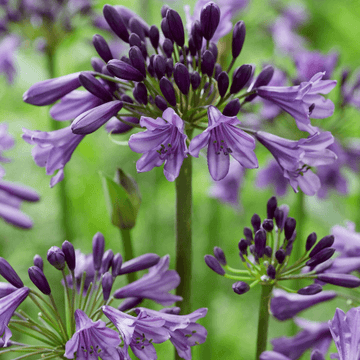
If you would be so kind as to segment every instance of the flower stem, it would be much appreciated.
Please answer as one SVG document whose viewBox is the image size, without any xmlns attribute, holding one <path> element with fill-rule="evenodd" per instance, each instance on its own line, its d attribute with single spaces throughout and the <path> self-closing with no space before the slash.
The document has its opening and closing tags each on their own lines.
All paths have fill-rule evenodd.
<svg viewBox="0 0 360 360">
<path fill-rule="evenodd" d="M 258 360 L 262 352 L 266 350 L 268 331 L 269 315 L 269 303 L 272 293 L 273 285 L 261 285 L 261 294 L 259 310 L 258 329 L 257 337 L 256 360 Z"/>
<path fill-rule="evenodd" d="M 121 233 L 123 247 L 124 253 L 124 261 L 128 261 L 134 258 L 134 253 L 132 245 L 130 230 L 131 229 L 120 229 L 120 233 Z M 137 278 L 136 273 L 128 273 L 127 276 L 128 283 L 130 283 L 136 280 L 137 280 Z"/>
</svg>

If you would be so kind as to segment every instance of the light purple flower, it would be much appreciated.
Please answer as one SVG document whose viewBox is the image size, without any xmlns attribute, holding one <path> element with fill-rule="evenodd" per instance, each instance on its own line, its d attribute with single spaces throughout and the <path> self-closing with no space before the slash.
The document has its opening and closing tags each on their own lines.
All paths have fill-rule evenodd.
<svg viewBox="0 0 360 360">
<path fill-rule="evenodd" d="M 91 359 L 95 360 L 99 357 L 104 360 L 115 359 L 122 360 L 117 350 L 117 348 L 121 342 L 119 335 L 116 331 L 106 327 L 105 321 L 99 320 L 94 323 L 82 310 L 78 309 L 75 312 L 76 331 L 70 340 L 68 340 L 65 346 L 65 352 L 64 356 L 69 359 L 73 359 L 76 352 L 76 360 Z"/>
<path fill-rule="evenodd" d="M 73 134 L 70 126 L 68 127 L 50 132 L 34 131 L 23 128 L 23 139 L 30 144 L 35 146 L 32 151 L 32 155 L 36 164 L 41 167 L 46 167 L 46 175 L 52 175 L 57 170 L 58 170 L 57 174 L 50 181 L 51 188 L 64 178 L 64 168 L 66 164 L 71 158 L 74 151 L 84 137 L 84 135 L 79 135 Z"/>
<path fill-rule="evenodd" d="M 15 52 L 20 44 L 20 38 L 15 35 L 11 34 L 6 36 L 1 40 L 0 45 L 0 73 L 4 73 L 6 77 L 9 84 L 12 84 L 13 82 L 16 71 L 14 63 L 15 63 Z"/>
<path fill-rule="evenodd" d="M 286 87 L 282 86 L 278 87 L 274 86 L 262 86 L 257 89 L 257 94 L 261 97 L 270 101 L 277 105 L 292 116 L 293 116 L 299 129 L 314 134 L 317 130 L 310 124 L 310 118 L 321 119 L 326 118 L 332 115 L 334 111 L 334 105 L 331 100 L 325 98 L 318 94 L 327 94 L 335 87 L 337 82 L 334 80 L 321 80 L 325 74 L 324 72 L 315 74 L 308 82 L 302 82 L 299 86 Z"/>
<path fill-rule="evenodd" d="M 289 357 L 285 356 L 284 355 L 274 351 L 264 351 L 260 356 L 259 360 L 291 360 Z"/>
<path fill-rule="evenodd" d="M 136 163 L 137 172 L 144 172 L 149 171 L 165 162 L 164 169 L 164 174 L 168 181 L 173 181 L 178 177 L 184 158 L 187 157 L 186 136 L 184 133 L 184 123 L 181 118 L 177 115 L 173 109 L 167 108 L 163 113 L 162 118 L 153 119 L 149 117 L 142 116 L 140 120 L 140 125 L 147 128 L 147 131 L 131 135 L 129 142 L 129 147 L 135 152 L 144 154 Z"/>
<path fill-rule="evenodd" d="M 189 153 L 193 156 L 198 157 L 201 149 L 208 145 L 208 150 L 207 154 L 209 171 L 212 178 L 216 181 L 223 179 L 228 173 L 230 165 L 230 159 L 229 154 L 245 168 L 254 168 L 258 167 L 258 162 L 254 152 L 255 142 L 253 138 L 242 130 L 236 127 L 240 122 L 236 116 L 230 117 L 225 116 L 214 106 L 208 107 L 208 128 L 202 133 L 193 138 L 189 147 Z"/>
<path fill-rule="evenodd" d="M 331 230 L 331 234 L 334 235 L 335 239 L 333 246 L 341 255 L 343 257 L 360 257 L 360 233 L 355 232 L 355 224 L 348 221 L 347 228 L 339 225 L 335 225 Z"/>
<path fill-rule="evenodd" d="M 2 153 L 4 151 L 11 149 L 14 145 L 14 139 L 8 132 L 8 124 L 4 123 L 0 123 L 0 162 L 2 162 L 6 163 L 10 162 L 10 159 L 4 157 Z M 5 170 L 0 166 L 0 178 L 5 174 Z"/>
</svg>

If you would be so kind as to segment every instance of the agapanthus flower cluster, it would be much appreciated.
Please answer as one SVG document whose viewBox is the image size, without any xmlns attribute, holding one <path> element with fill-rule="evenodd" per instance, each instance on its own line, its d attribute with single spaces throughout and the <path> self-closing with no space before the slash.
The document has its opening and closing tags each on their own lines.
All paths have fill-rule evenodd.
<svg viewBox="0 0 360 360">
<path fill-rule="evenodd" d="M 311 233 L 307 238 L 303 254 L 292 254 L 293 245 L 296 240 L 296 220 L 289 216 L 289 207 L 285 205 L 278 206 L 276 197 L 271 197 L 267 204 L 267 215 L 263 222 L 258 214 L 254 214 L 251 219 L 252 228 L 244 227 L 244 237 L 238 242 L 239 254 L 244 269 L 233 268 L 228 265 L 223 251 L 218 247 L 214 247 L 214 256 L 205 254 L 205 262 L 213 271 L 220 275 L 233 280 L 238 280 L 232 286 L 234 292 L 241 295 L 247 292 L 256 285 L 275 287 L 274 294 L 276 300 L 272 299 L 271 312 L 278 318 L 282 320 L 290 318 L 300 311 L 318 302 L 333 299 L 337 292 L 329 291 L 322 292 L 322 285 L 331 284 L 348 288 L 354 288 L 360 286 L 360 277 L 343 272 L 329 272 L 323 271 L 331 265 L 328 261 L 335 254 L 335 248 L 331 247 L 334 242 L 334 236 L 328 235 L 317 241 L 317 236 L 315 232 Z M 306 279 L 315 281 L 314 283 L 300 289 L 294 290 L 288 288 L 281 282 L 292 279 Z M 292 297 L 299 297 L 299 306 L 292 306 Z M 298 293 L 288 295 L 286 291 Z M 297 273 L 303 269 L 302 273 Z"/>
<path fill-rule="evenodd" d="M 295 190 L 298 186 L 311 189 L 312 194 L 320 188 L 318 178 L 310 172 L 310 167 L 334 162 L 335 156 L 327 156 L 325 149 L 333 141 L 330 134 L 324 135 L 311 125 L 310 118 L 325 118 L 333 114 L 334 104 L 320 95 L 330 93 L 337 81 L 323 80 L 325 73 L 319 72 L 310 79 L 295 86 L 268 86 L 274 74 L 274 67 L 267 65 L 254 77 L 255 66 L 247 63 L 232 70 L 245 42 L 246 29 L 243 21 L 238 21 L 232 29 L 232 60 L 225 71 L 218 62 L 217 34 L 224 36 L 229 30 L 223 29 L 222 14 L 218 5 L 212 1 L 202 5 L 200 13 L 189 19 L 187 42 L 184 24 L 179 14 L 167 6 L 162 7 L 161 35 L 158 26 L 150 26 L 136 14 L 122 6 L 105 5 L 103 11 L 106 22 L 115 34 L 131 47 L 127 55 L 116 60 L 107 42 L 101 35 L 93 35 L 93 45 L 100 58 L 92 58 L 91 63 L 93 70 L 68 75 L 34 84 L 24 95 L 24 101 L 37 106 L 51 105 L 58 100 L 49 113 L 58 121 L 74 120 L 70 126 L 57 132 L 44 133 L 25 130 L 24 140 L 34 145 L 34 158 L 38 165 L 46 168 L 48 175 L 60 170 L 51 180 L 51 187 L 63 178 L 63 169 L 81 139 L 106 124 L 107 130 L 116 133 L 123 133 L 131 127 L 146 128 L 145 132 L 141 132 L 131 135 L 128 143 L 132 150 L 142 155 L 136 165 L 138 172 L 145 172 L 164 164 L 164 174 L 169 181 L 173 181 L 178 177 L 184 159 L 190 156 L 198 157 L 202 149 L 207 149 L 207 160 L 210 174 L 215 181 L 223 180 L 229 171 L 231 156 L 244 168 L 258 168 L 258 161 L 254 152 L 255 138 L 259 140 L 263 134 L 254 130 L 241 127 L 241 123 L 237 117 L 241 109 L 258 97 L 279 106 L 294 117 L 299 129 L 309 132 L 310 138 L 296 141 L 297 151 L 293 166 L 284 168 L 285 175 Z M 304 154 L 308 149 L 321 160 L 317 164 Z M 284 139 L 279 146 L 288 147 L 288 140 Z M 193 137 L 198 129 L 203 132 Z M 81 85 L 86 91 L 77 90 Z M 273 154 L 278 161 L 278 154 Z"/>
<path fill-rule="evenodd" d="M 207 334 L 205 328 L 195 322 L 206 315 L 207 309 L 202 308 L 185 315 L 179 315 L 180 307 L 164 308 L 159 311 L 137 306 L 145 299 L 150 299 L 167 307 L 182 298 L 168 292 L 179 286 L 180 278 L 176 271 L 169 269 L 169 256 L 160 257 L 155 254 L 145 254 L 124 262 L 121 255 L 105 249 L 104 236 L 98 232 L 93 239 L 93 253 L 85 256 L 68 241 L 64 241 L 61 248 L 54 246 L 48 250 L 47 259 L 51 265 L 62 273 L 65 297 L 65 314 L 59 313 L 57 305 L 64 300 L 64 294 L 54 294 L 44 272 L 44 262 L 41 256 L 35 255 L 32 265 L 28 270 L 29 277 L 36 289 L 26 288 L 17 273 L 4 258 L 0 258 L 0 273 L 9 283 L 0 283 L 0 324 L 1 346 L 0 354 L 17 353 L 47 358 L 86 359 L 130 359 L 130 349 L 136 358 L 154 360 L 158 358 L 153 344 L 161 343 L 170 340 L 182 359 L 191 359 L 191 347 L 204 342 Z M 119 288 L 115 282 L 122 275 L 148 269 L 148 272 L 139 279 Z M 37 320 L 17 307 L 28 297 L 40 311 Z M 30 345 L 13 340 L 11 330 L 25 333 L 35 341 Z M 115 299 L 123 299 L 116 309 L 113 303 Z"/>
</svg>

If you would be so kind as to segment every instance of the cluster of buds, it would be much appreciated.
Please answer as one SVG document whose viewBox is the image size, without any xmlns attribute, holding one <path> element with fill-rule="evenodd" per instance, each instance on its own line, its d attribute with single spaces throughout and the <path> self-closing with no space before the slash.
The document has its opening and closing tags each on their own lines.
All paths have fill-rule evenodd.
<svg viewBox="0 0 360 360">
<path fill-rule="evenodd" d="M 218 247 L 214 248 L 214 255 L 205 255 L 205 262 L 216 273 L 230 279 L 237 280 L 232 287 L 235 293 L 244 294 L 257 284 L 273 286 L 291 292 L 296 292 L 279 283 L 286 280 L 299 279 L 316 280 L 312 284 L 297 290 L 298 295 L 313 295 L 322 291 L 321 282 L 349 288 L 354 288 L 360 286 L 360 279 L 353 275 L 348 274 L 325 272 L 333 264 L 328 261 L 334 254 L 335 249 L 331 247 L 334 242 L 334 235 L 327 235 L 317 242 L 317 236 L 315 232 L 311 233 L 307 238 L 303 254 L 295 254 L 299 257 L 293 260 L 291 266 L 289 262 L 292 252 L 294 241 L 296 241 L 296 220 L 288 215 L 290 208 L 286 205 L 277 206 L 277 198 L 271 197 L 267 204 L 267 218 L 262 221 L 258 214 L 254 214 L 251 219 L 252 228 L 244 227 L 244 238 L 239 241 L 238 245 L 240 258 L 245 269 L 234 269 L 228 265 L 223 251 Z M 302 270 L 301 274 L 295 274 Z"/>
<path fill-rule="evenodd" d="M 50 264 L 62 273 L 65 297 L 65 316 L 58 309 L 56 302 L 63 301 L 64 294 L 58 298 L 54 296 L 50 285 L 44 273 L 44 262 L 40 255 L 34 255 L 34 265 L 28 269 L 29 279 L 36 286 L 36 290 L 25 287 L 19 276 L 5 259 L 0 258 L 0 274 L 10 283 L 0 283 L 0 314 L 1 354 L 18 352 L 27 356 L 37 355 L 43 358 L 74 358 L 129 359 L 129 347 L 136 357 L 156 360 L 156 352 L 153 343 L 162 343 L 169 340 L 173 343 L 181 358 L 191 359 L 191 346 L 204 342 L 207 334 L 204 327 L 195 322 L 206 315 L 207 309 L 199 309 L 188 315 L 179 315 L 180 307 L 167 308 L 157 311 L 137 306 L 145 299 L 151 299 L 163 305 L 171 305 L 182 298 L 168 292 L 180 284 L 180 278 L 176 271 L 169 269 L 169 256 L 160 257 L 155 254 L 145 254 L 125 262 L 119 253 L 114 255 L 112 250 L 104 251 L 105 246 L 103 234 L 97 232 L 93 239 L 93 253 L 88 255 L 83 254 L 67 241 L 62 244 L 62 248 L 54 246 L 48 250 L 47 259 Z M 149 273 L 113 292 L 114 282 L 119 276 L 147 269 Z M 37 320 L 17 307 L 28 297 L 40 311 Z M 26 334 L 35 340 L 36 344 L 25 344 L 11 340 L 12 334 L 11 329 Z M 116 299 L 124 299 L 117 309 L 109 305 Z M 101 319 L 104 315 L 110 320 L 107 324 Z"/>
</svg>

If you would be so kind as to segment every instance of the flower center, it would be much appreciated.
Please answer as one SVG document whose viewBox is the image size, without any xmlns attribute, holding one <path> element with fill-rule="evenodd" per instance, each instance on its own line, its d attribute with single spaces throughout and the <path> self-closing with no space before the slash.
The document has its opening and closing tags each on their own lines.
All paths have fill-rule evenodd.
<svg viewBox="0 0 360 360">
<path fill-rule="evenodd" d="M 231 148 L 228 145 L 225 139 L 227 139 L 226 138 L 223 132 L 222 125 L 221 123 L 220 125 L 216 127 L 212 130 L 215 140 L 213 140 L 213 145 L 215 148 L 215 154 L 220 155 L 222 151 L 225 154 L 223 155 L 227 155 L 232 152 Z"/>
</svg>

